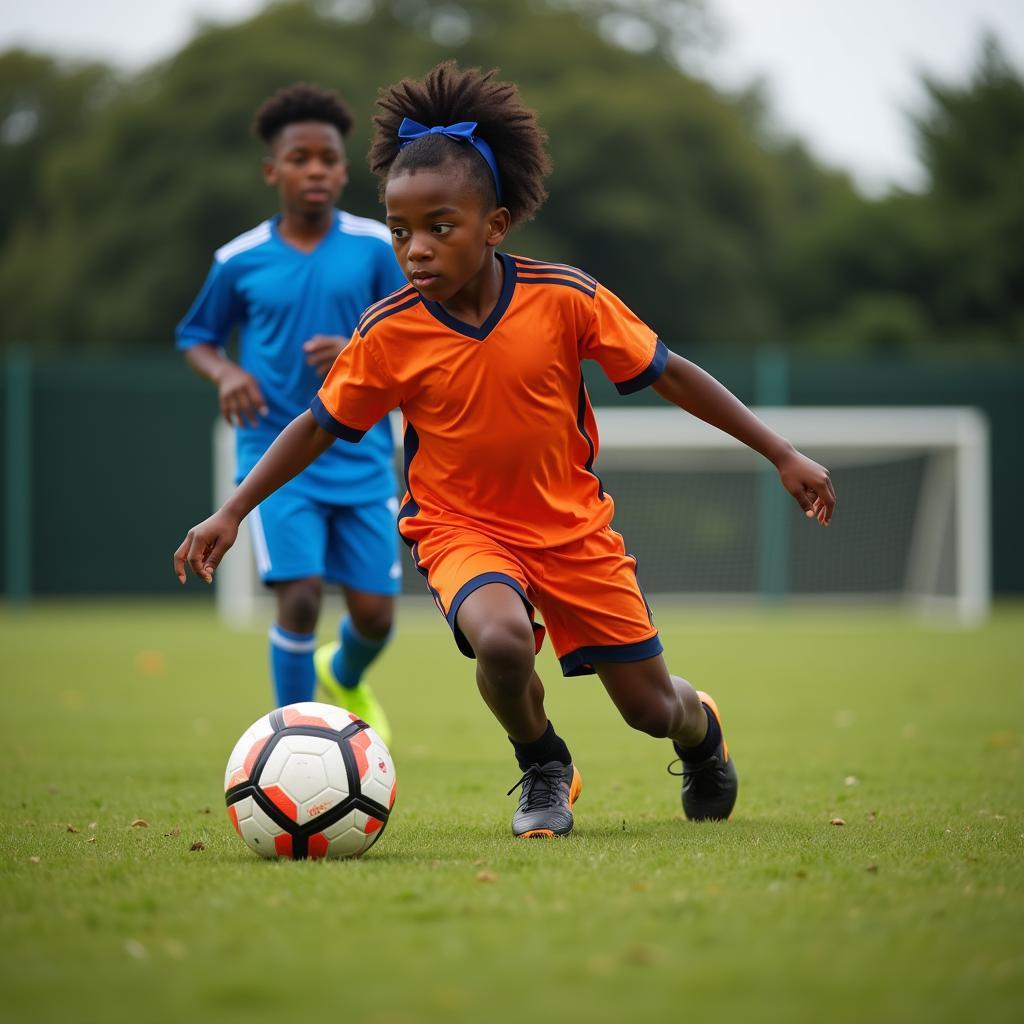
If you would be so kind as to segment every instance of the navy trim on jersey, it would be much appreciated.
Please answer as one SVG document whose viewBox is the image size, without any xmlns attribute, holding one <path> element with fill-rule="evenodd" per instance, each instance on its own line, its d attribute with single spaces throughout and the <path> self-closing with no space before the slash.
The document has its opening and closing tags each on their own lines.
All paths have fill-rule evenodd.
<svg viewBox="0 0 1024 1024">
<path fill-rule="evenodd" d="M 598 474 L 594 472 L 593 467 L 596 455 L 595 445 L 586 430 L 585 421 L 585 416 L 588 405 L 588 396 L 584 380 L 581 375 L 578 399 L 577 420 L 577 427 L 589 446 L 589 456 L 584 466 L 585 470 L 596 478 L 598 485 L 598 499 L 603 500 L 605 496 L 602 480 Z"/>
<path fill-rule="evenodd" d="M 419 557 L 418 542 L 414 542 L 404 541 L 410 545 L 411 554 L 416 569 L 423 577 L 426 585 L 431 594 L 436 606 L 442 615 L 446 616 L 446 612 L 440 595 L 431 584 L 429 578 L 428 571 L 420 562 Z"/>
<path fill-rule="evenodd" d="M 595 298 L 596 290 L 566 279 L 558 277 L 536 277 L 530 278 L 520 276 L 520 282 L 527 285 L 538 284 L 546 284 L 559 285 L 574 289 L 579 291 L 591 298 Z"/>
<path fill-rule="evenodd" d="M 614 384 L 620 395 L 627 395 L 643 389 L 659 378 L 664 371 L 668 360 L 669 350 L 659 338 L 656 343 L 655 352 L 647 368 L 639 374 L 628 380 Z"/>
<path fill-rule="evenodd" d="M 418 452 L 419 444 L 418 434 L 411 422 L 407 421 L 403 441 L 404 463 L 404 481 L 408 498 L 403 505 L 398 514 L 396 522 L 400 524 L 403 519 L 414 517 L 419 514 L 420 509 L 412 493 L 410 482 L 410 469 L 413 459 Z M 412 547 L 412 543 L 403 537 L 403 541 Z"/>
<path fill-rule="evenodd" d="M 664 648 L 657 633 L 647 640 L 629 644 L 581 647 L 558 659 L 565 677 L 595 674 L 594 662 L 626 663 L 648 659 L 662 653 Z"/>
<path fill-rule="evenodd" d="M 321 428 L 338 438 L 354 443 L 358 443 L 367 431 L 351 427 L 335 419 L 326 408 L 318 396 L 314 396 L 310 404 L 310 410 Z"/>
<path fill-rule="evenodd" d="M 522 599 L 535 632 L 541 629 L 534 621 L 534 607 L 527 597 L 520 583 L 510 576 L 502 572 L 490 571 L 472 578 L 458 590 L 445 617 L 453 633 L 460 652 L 468 658 L 476 658 L 475 653 L 456 621 L 461 604 L 476 590 L 491 583 L 502 583 L 512 588 Z"/>
<path fill-rule="evenodd" d="M 502 253 L 497 253 L 497 258 L 501 260 L 505 271 L 502 291 L 497 303 L 483 324 L 478 327 L 466 323 L 449 314 L 440 303 L 426 299 L 422 300 L 425 307 L 435 319 L 453 331 L 478 341 L 484 341 L 501 319 L 511 302 L 517 280 L 517 272 L 516 265 L 510 257 Z"/>
<path fill-rule="evenodd" d="M 357 325 L 357 329 L 362 333 L 364 324 L 377 313 L 383 310 L 384 307 L 393 302 L 406 299 L 417 293 L 415 289 L 410 286 L 398 290 L 385 298 L 371 305 L 364 310 Z"/>
<path fill-rule="evenodd" d="M 525 257 L 517 256 L 514 257 L 521 272 L 535 273 L 546 272 L 573 276 L 592 287 L 596 287 L 598 281 L 578 268 L 562 264 L 556 264 L 532 259 Z"/>
<path fill-rule="evenodd" d="M 360 335 L 365 338 L 373 327 L 381 321 L 393 315 L 416 305 L 422 300 L 417 292 L 414 297 L 398 305 L 379 313 L 359 328 Z"/>
<path fill-rule="evenodd" d="M 584 273 L 568 266 L 540 263 L 536 261 L 530 261 L 528 265 L 521 262 L 517 257 L 517 270 L 523 283 L 548 283 L 569 284 L 570 280 L 580 286 L 592 297 L 596 293 L 597 282 Z"/>
</svg>

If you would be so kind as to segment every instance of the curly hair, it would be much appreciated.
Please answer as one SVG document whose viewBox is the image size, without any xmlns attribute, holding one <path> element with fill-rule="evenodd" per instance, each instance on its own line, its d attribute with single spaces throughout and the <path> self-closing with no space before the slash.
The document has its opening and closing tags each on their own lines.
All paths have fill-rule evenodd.
<svg viewBox="0 0 1024 1024">
<path fill-rule="evenodd" d="M 315 121 L 334 125 L 344 139 L 353 127 L 354 119 L 349 107 L 336 92 L 325 90 L 314 84 L 298 82 L 279 90 L 263 102 L 253 117 L 252 132 L 269 145 L 286 126 L 293 123 Z"/>
<path fill-rule="evenodd" d="M 428 126 L 446 125 L 464 121 L 477 121 L 477 134 L 490 145 L 499 169 L 502 189 L 502 203 L 509 211 L 513 224 L 531 219 L 547 197 L 543 182 L 551 167 L 546 149 L 547 135 L 538 124 L 536 112 L 522 104 L 516 84 L 495 80 L 496 69 L 483 73 L 478 67 L 461 71 L 453 60 L 436 65 L 422 80 L 405 79 L 379 91 L 377 104 L 381 112 L 374 117 L 375 133 L 368 158 L 371 170 L 379 177 L 382 198 L 389 176 L 400 171 L 439 166 L 455 159 L 464 163 L 473 180 L 490 202 L 496 202 L 495 184 L 485 160 L 473 147 L 438 134 L 426 136 L 400 149 L 397 130 L 405 116 Z"/>
</svg>

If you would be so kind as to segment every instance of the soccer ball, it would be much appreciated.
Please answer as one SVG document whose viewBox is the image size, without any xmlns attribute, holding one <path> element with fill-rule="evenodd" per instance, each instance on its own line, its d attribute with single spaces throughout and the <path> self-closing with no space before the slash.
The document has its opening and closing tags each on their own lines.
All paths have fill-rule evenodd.
<svg viewBox="0 0 1024 1024">
<path fill-rule="evenodd" d="M 384 830 L 396 797 L 396 776 L 388 747 L 365 722 L 342 708 L 307 701 L 280 708 L 257 720 L 242 736 L 229 756 L 225 776 L 227 814 L 247 846 L 265 858 L 343 858 L 360 856 L 376 842 Z"/>
</svg>

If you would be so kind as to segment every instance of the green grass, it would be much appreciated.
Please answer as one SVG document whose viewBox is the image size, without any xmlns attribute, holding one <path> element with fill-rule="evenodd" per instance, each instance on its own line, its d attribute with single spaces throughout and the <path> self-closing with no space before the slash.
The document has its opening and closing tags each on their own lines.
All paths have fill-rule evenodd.
<svg viewBox="0 0 1024 1024">
<path fill-rule="evenodd" d="M 262 863 L 228 826 L 220 788 L 226 754 L 244 727 L 267 709 L 265 635 L 222 630 L 209 604 L 176 603 L 42 605 L 28 613 L 0 612 L 4 786 L 0 790 L 0 1019 L 14 1021 L 271 1021 L 446 1022 L 680 1020 L 807 1022 L 1018 1020 L 1024 992 L 1024 607 L 1006 606 L 978 631 L 927 630 L 895 615 L 838 612 L 757 614 L 661 607 L 659 622 L 673 668 L 716 695 L 741 775 L 741 798 L 732 823 L 695 825 L 682 820 L 668 748 L 622 726 L 596 680 L 560 680 L 549 653 L 541 658 L 552 720 L 570 743 L 585 782 L 573 837 L 557 842 L 514 842 L 507 828 L 514 801 L 503 796 L 517 775 L 507 742 L 478 699 L 470 670 L 436 612 L 412 605 L 374 678 L 395 727 L 399 798 L 385 836 L 362 861 Z"/>
</svg>

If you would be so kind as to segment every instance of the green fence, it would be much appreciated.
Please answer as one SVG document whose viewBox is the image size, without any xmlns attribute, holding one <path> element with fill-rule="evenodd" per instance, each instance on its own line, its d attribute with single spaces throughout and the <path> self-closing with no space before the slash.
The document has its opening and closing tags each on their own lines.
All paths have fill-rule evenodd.
<svg viewBox="0 0 1024 1024">
<path fill-rule="evenodd" d="M 0 517 L 4 556 L 3 587 L 9 599 L 22 600 L 34 595 L 157 594 L 175 589 L 169 561 L 186 528 L 211 511 L 211 426 L 217 411 L 212 387 L 191 375 L 174 354 L 89 358 L 67 355 L 35 358 L 17 350 L 7 353 L 0 375 L 0 421 L 5 426 L 0 465 L 3 494 Z M 1024 489 L 1018 445 L 1024 420 L 1024 360 L 986 364 L 967 360 L 871 360 L 787 358 L 773 349 L 757 352 L 685 351 L 749 403 L 811 405 L 972 405 L 989 416 L 992 432 L 994 583 L 997 592 L 1024 592 L 1024 534 L 1019 528 Z M 600 374 L 587 372 L 595 403 L 651 404 L 660 401 L 650 389 L 622 400 Z"/>
</svg>

